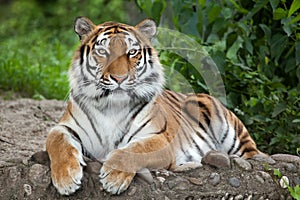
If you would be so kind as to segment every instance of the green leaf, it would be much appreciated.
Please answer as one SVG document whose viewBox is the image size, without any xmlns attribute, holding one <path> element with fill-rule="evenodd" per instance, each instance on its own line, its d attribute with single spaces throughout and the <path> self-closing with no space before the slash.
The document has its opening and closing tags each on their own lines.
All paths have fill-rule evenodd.
<svg viewBox="0 0 300 200">
<path fill-rule="evenodd" d="M 300 21 L 300 14 L 298 14 L 298 15 L 290 20 L 289 24 L 293 24 L 299 21 Z"/>
<path fill-rule="evenodd" d="M 281 113 L 286 110 L 286 104 L 282 102 L 282 103 L 277 104 L 274 109 L 272 113 L 272 117 L 276 117 L 277 116 Z"/>
<path fill-rule="evenodd" d="M 269 0 L 270 3 L 273 11 L 274 12 L 278 5 L 280 1 L 281 0 Z"/>
<path fill-rule="evenodd" d="M 253 8 L 249 13 L 247 17 L 249 19 L 250 19 L 258 12 L 266 5 L 267 5 L 268 1 L 269 0 L 257 0 L 257 1 Z"/>
<path fill-rule="evenodd" d="M 297 76 L 299 81 L 300 81 L 300 67 L 298 66 L 296 73 Z"/>
<path fill-rule="evenodd" d="M 299 200 L 300 198 L 300 186 L 298 185 L 297 185 L 293 188 L 289 187 L 288 189 L 289 189 L 291 195 L 294 199 Z"/>
<path fill-rule="evenodd" d="M 216 20 L 219 16 L 219 15 L 221 12 L 221 7 L 216 4 L 215 3 L 211 9 L 210 9 L 208 13 L 208 17 L 209 23 L 211 23 Z"/>
<path fill-rule="evenodd" d="M 278 8 L 274 11 L 273 15 L 273 19 L 276 20 L 280 20 L 286 17 L 287 13 L 287 11 L 282 8 Z"/>
<path fill-rule="evenodd" d="M 288 42 L 288 36 L 284 35 L 282 35 L 278 33 L 279 34 L 274 35 L 271 40 L 271 58 L 275 58 L 276 63 L 277 61 L 278 60 L 285 49 L 286 46 Z"/>
<path fill-rule="evenodd" d="M 296 65 L 299 65 L 300 63 L 300 40 L 296 42 L 295 47 L 295 53 L 296 61 Z"/>
<path fill-rule="evenodd" d="M 279 169 L 274 169 L 274 175 L 280 178 L 282 177 L 282 174 Z"/>
<path fill-rule="evenodd" d="M 163 1 L 155 1 L 152 5 L 151 12 L 151 16 L 158 24 L 160 20 L 160 18 L 165 8 L 164 3 L 163 5 Z"/>
<path fill-rule="evenodd" d="M 271 42 L 271 31 L 269 27 L 264 24 L 259 24 L 259 25 L 264 32 L 267 38 L 267 41 L 269 45 Z"/>
<path fill-rule="evenodd" d="M 148 17 L 152 17 L 151 15 L 152 1 L 146 0 L 138 0 L 136 1 L 139 7 L 145 12 Z"/>
<path fill-rule="evenodd" d="M 246 37 L 248 38 L 245 38 L 245 47 L 250 54 L 252 55 L 253 53 L 253 46 L 251 42 L 250 38 Z"/>
<path fill-rule="evenodd" d="M 240 48 L 242 48 L 243 39 L 239 36 L 238 36 L 236 40 L 233 44 L 228 50 L 226 54 L 226 57 L 231 60 L 235 62 L 238 62 L 237 53 Z"/>
<path fill-rule="evenodd" d="M 296 11 L 300 8 L 300 1 L 298 0 L 294 0 L 288 12 L 288 17 L 289 17 Z"/>
<path fill-rule="evenodd" d="M 234 6 L 238 11 L 239 12 L 245 14 L 249 13 L 247 12 L 249 11 L 245 9 L 241 7 L 240 7 L 236 1 L 237 0 L 229 0 Z"/>
</svg>

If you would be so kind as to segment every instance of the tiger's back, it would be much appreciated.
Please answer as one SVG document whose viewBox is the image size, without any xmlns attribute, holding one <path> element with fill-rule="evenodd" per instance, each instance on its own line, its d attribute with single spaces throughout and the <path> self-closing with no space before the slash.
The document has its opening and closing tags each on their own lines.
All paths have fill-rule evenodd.
<svg viewBox="0 0 300 200">
<path fill-rule="evenodd" d="M 108 22 L 95 26 L 89 19 L 81 17 L 75 21 L 75 31 L 80 37 L 81 45 L 75 53 L 70 70 L 70 82 L 71 92 L 66 111 L 58 124 L 51 130 L 47 139 L 47 149 L 51 162 L 51 174 L 53 183 L 61 194 L 70 194 L 79 188 L 80 182 L 83 175 L 82 168 L 85 164 L 83 155 L 100 160 L 104 163 L 100 173 L 100 180 L 106 190 L 114 194 L 119 194 L 127 189 L 136 172 L 144 168 L 164 168 L 175 169 L 180 166 L 189 163 L 200 163 L 203 156 L 210 150 L 219 150 L 229 154 L 235 154 L 244 158 L 249 158 L 259 153 L 254 142 L 243 124 L 232 112 L 228 110 L 217 100 L 211 96 L 204 94 L 184 94 L 163 90 L 164 80 L 163 71 L 156 52 L 149 42 L 156 32 L 155 22 L 146 19 L 134 27 L 124 24 Z"/>
</svg>

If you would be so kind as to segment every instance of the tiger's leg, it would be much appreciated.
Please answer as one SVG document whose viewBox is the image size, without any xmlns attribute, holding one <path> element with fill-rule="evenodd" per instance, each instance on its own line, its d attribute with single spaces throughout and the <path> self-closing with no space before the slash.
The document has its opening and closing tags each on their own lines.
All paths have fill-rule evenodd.
<svg viewBox="0 0 300 200">
<path fill-rule="evenodd" d="M 83 158 L 81 146 L 79 142 L 71 135 L 65 127 L 61 126 L 55 126 L 50 132 L 47 138 L 46 149 L 49 155 L 51 163 L 51 176 L 53 184 L 57 189 L 60 194 L 64 195 L 68 195 L 76 191 L 80 186 L 83 175 L 82 165 L 85 165 Z"/>
<path fill-rule="evenodd" d="M 103 185 L 103 188 L 107 191 L 113 194 L 119 194 L 127 189 L 135 175 L 138 170 L 145 168 L 162 168 L 169 167 L 175 163 L 175 156 L 173 152 L 172 147 L 170 143 L 167 138 L 163 134 L 159 134 L 143 140 L 130 144 L 127 148 L 117 149 L 111 152 L 108 157 L 100 171 L 100 181 Z"/>
</svg>

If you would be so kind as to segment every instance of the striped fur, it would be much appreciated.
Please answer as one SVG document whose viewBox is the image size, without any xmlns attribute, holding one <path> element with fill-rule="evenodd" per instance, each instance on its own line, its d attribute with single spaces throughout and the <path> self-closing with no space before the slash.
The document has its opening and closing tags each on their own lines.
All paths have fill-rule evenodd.
<svg viewBox="0 0 300 200">
<path fill-rule="evenodd" d="M 209 150 L 217 150 L 247 158 L 259 153 L 254 142 L 243 124 L 236 116 L 213 97 L 205 94 L 184 94 L 163 90 L 164 80 L 163 71 L 156 52 L 149 42 L 156 32 L 155 22 L 146 19 L 134 27 L 119 23 L 107 22 L 96 26 L 88 18 L 80 17 L 75 21 L 75 30 L 81 41 L 81 46 L 75 53 L 70 71 L 70 82 L 71 92 L 66 110 L 60 121 L 50 132 L 47 139 L 47 148 L 51 161 L 51 169 L 52 181 L 60 193 L 67 195 L 72 193 L 79 188 L 82 175 L 82 168 L 85 164 L 83 160 L 84 155 L 102 161 L 104 164 L 100 172 L 100 180 L 106 190 L 114 194 L 119 194 L 127 189 L 136 172 L 144 168 L 165 168 L 173 170 L 190 163 L 200 164 L 202 158 Z"/>
</svg>

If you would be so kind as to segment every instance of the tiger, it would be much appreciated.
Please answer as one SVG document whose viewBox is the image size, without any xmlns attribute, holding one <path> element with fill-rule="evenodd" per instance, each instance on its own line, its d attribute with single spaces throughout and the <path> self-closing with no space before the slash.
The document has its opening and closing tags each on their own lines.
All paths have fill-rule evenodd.
<svg viewBox="0 0 300 200">
<path fill-rule="evenodd" d="M 156 23 L 151 19 L 144 19 L 135 26 L 114 22 L 105 22 L 96 26 L 90 19 L 83 17 L 77 17 L 74 24 L 74 29 L 79 38 L 81 44 L 74 54 L 69 71 L 70 92 L 65 111 L 59 121 L 48 133 L 46 143 L 46 149 L 50 159 L 51 179 L 58 192 L 63 195 L 70 195 L 80 188 L 83 172 L 83 168 L 86 164 L 84 157 L 96 159 L 103 164 L 99 172 L 99 179 L 104 189 L 109 193 L 118 195 L 127 190 L 136 174 L 142 169 L 164 169 L 175 171 L 185 166 L 201 166 L 201 160 L 208 151 L 215 150 L 224 152 L 230 155 L 236 155 L 245 159 L 250 158 L 260 153 L 254 141 L 239 118 L 214 97 L 207 94 L 185 94 L 165 89 L 165 78 L 158 54 L 150 43 L 157 31 Z"/>
</svg>

